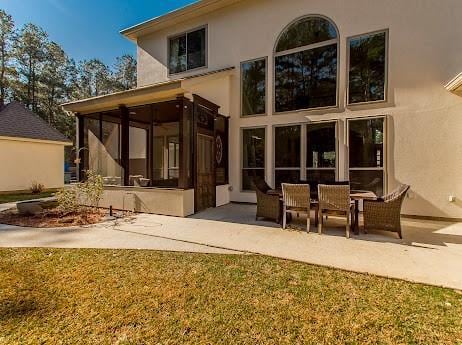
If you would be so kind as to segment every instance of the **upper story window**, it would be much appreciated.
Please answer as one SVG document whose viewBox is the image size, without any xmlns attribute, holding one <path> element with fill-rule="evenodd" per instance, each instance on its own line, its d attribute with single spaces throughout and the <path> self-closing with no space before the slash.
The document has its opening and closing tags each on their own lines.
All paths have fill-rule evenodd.
<svg viewBox="0 0 462 345">
<path fill-rule="evenodd" d="M 281 35 L 276 45 L 275 54 L 275 111 L 280 112 L 337 106 L 338 45 L 338 33 L 335 25 L 326 18 L 315 16 L 309 16 L 301 19 L 290 25 Z"/>
<path fill-rule="evenodd" d="M 207 31 L 206 27 L 205 27 L 191 31 L 169 38 L 169 73 L 174 74 L 188 71 L 203 67 L 206 67 L 207 61 L 206 62 L 207 50 Z"/>
<path fill-rule="evenodd" d="M 375 33 L 363 35 L 349 39 L 349 74 L 348 103 L 353 104 L 369 102 L 386 101 L 387 47 L 387 31 Z"/>
<path fill-rule="evenodd" d="M 254 60 L 241 63 L 241 116 L 263 115 L 266 114 L 266 72 L 267 68 L 266 65 L 267 59 L 265 58 Z"/>
</svg>

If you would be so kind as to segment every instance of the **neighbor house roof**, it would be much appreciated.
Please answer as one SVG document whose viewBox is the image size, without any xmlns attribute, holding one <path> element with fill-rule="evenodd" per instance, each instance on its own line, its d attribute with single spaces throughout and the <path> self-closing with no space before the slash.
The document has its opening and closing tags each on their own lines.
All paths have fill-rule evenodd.
<svg viewBox="0 0 462 345">
<path fill-rule="evenodd" d="M 6 137 L 23 138 L 39 140 L 52 141 L 66 143 L 72 143 L 65 136 L 48 124 L 38 116 L 21 104 L 21 103 L 14 101 L 6 105 L 0 106 L 0 136 Z"/>
<path fill-rule="evenodd" d="M 181 8 L 158 17 L 156 17 L 121 31 L 121 33 L 129 39 L 134 40 L 141 36 L 155 32 L 167 27 L 177 24 L 184 21 L 204 15 L 219 9 L 236 3 L 243 0 L 199 0 L 192 4 Z"/>
</svg>

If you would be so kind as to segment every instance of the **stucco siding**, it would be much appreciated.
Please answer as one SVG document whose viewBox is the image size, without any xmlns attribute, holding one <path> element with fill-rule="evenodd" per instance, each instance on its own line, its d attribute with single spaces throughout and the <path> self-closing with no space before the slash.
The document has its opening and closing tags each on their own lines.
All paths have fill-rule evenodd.
<svg viewBox="0 0 462 345">
<path fill-rule="evenodd" d="M 458 18 L 462 10 L 462 2 L 458 0 L 435 1 L 431 0 L 309 0 L 250 0 L 233 5 L 208 15 L 138 39 L 138 81 L 140 86 L 189 75 L 189 73 L 169 77 L 167 70 L 167 37 L 203 25 L 208 26 L 208 65 L 204 72 L 231 66 L 237 67 L 229 81 L 229 90 L 216 91 L 219 83 L 215 80 L 194 89 L 200 96 L 217 100 L 230 117 L 230 170 L 231 200 L 255 202 L 254 193 L 241 193 L 241 156 L 240 131 L 242 127 L 263 126 L 267 127 L 266 144 L 266 179 L 274 184 L 273 163 L 273 126 L 278 124 L 303 123 L 325 119 L 340 119 L 338 178 L 347 178 L 347 146 L 344 139 L 346 118 L 381 115 L 387 115 L 387 188 L 389 192 L 400 183 L 410 184 L 412 189 L 404 205 L 403 213 L 415 215 L 462 218 L 462 98 L 448 92 L 443 86 L 462 70 L 462 30 Z M 319 14 L 330 18 L 338 27 L 340 38 L 339 48 L 338 107 L 326 110 L 301 111 L 284 114 L 273 114 L 273 51 L 279 34 L 291 22 L 302 15 Z M 385 103 L 351 107 L 346 106 L 347 72 L 347 38 L 383 29 L 389 29 L 388 80 L 388 99 Z M 268 57 L 268 75 L 267 116 L 240 118 L 240 62 L 261 57 Z M 456 202 L 449 202 L 449 196 L 456 196 Z"/>
<path fill-rule="evenodd" d="M 33 182 L 41 183 L 47 188 L 53 189 L 63 187 L 64 183 L 64 144 L 49 143 L 34 141 L 25 141 L 4 139 L 0 138 L 0 192 L 29 190 Z"/>
</svg>

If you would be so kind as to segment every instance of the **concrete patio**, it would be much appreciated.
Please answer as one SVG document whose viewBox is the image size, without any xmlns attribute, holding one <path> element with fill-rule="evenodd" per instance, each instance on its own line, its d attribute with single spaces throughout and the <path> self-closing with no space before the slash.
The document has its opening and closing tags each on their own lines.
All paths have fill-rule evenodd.
<svg viewBox="0 0 462 345">
<path fill-rule="evenodd" d="M 34 229 L 0 225 L 0 247 L 100 248 L 165 250 L 221 254 L 260 254 L 353 271 L 373 274 L 459 289 L 462 289 L 462 223 L 456 223 L 403 219 L 403 240 L 398 239 L 396 234 L 381 232 L 373 232 L 346 239 L 342 219 L 329 218 L 324 233 L 321 237 L 313 226 L 309 235 L 302 229 L 305 219 L 300 219 L 288 230 L 283 230 L 274 223 L 263 221 L 255 221 L 255 205 L 231 204 L 220 208 L 209 210 L 188 218 L 180 218 L 142 214 L 132 218 L 83 228 L 53 229 Z"/>
</svg>

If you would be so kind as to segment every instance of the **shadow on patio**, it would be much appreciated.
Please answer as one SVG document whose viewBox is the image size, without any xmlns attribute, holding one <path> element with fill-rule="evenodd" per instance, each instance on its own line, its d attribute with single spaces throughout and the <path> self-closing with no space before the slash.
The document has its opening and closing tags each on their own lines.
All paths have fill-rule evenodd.
<svg viewBox="0 0 462 345">
<path fill-rule="evenodd" d="M 351 238 L 357 240 L 379 242 L 386 242 L 409 246 L 423 247 L 429 249 L 435 246 L 462 245 L 462 224 L 458 223 L 402 218 L 403 232 L 403 238 L 402 240 L 394 233 L 376 230 L 370 230 L 368 234 L 363 233 L 362 220 L 362 216 L 360 219 L 360 235 L 352 235 Z M 221 207 L 207 210 L 192 216 L 190 218 L 237 224 L 250 225 L 266 228 L 279 228 L 284 231 L 279 224 L 272 221 L 261 219 L 255 220 L 256 209 L 256 205 L 233 203 Z M 332 216 L 326 222 L 323 231 L 323 236 L 328 236 L 345 237 L 345 218 Z M 300 214 L 299 218 L 295 217 L 289 225 L 287 231 L 298 231 L 302 232 L 306 231 L 306 216 Z M 314 213 L 312 210 L 311 219 L 311 233 L 317 233 L 317 229 L 314 225 Z"/>
</svg>

